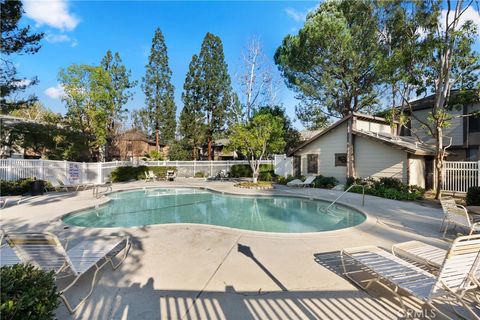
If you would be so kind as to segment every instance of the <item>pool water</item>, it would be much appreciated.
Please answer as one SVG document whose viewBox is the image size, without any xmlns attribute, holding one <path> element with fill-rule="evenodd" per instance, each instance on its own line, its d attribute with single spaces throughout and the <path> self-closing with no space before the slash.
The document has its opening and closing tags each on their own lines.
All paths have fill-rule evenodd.
<svg viewBox="0 0 480 320">
<path fill-rule="evenodd" d="M 69 215 L 63 218 L 64 222 L 71 225 L 86 227 L 129 227 L 161 224 L 184 223 L 207 224 L 256 231 L 288 233 L 299 233 L 335 230 L 354 226 L 363 222 L 366 218 L 362 213 L 344 206 L 336 205 L 327 211 L 328 202 L 295 197 L 273 196 L 243 196 L 229 195 L 197 189 L 175 188 L 164 188 L 160 189 L 147 189 L 109 194 L 111 201 L 102 206 Z"/>
</svg>

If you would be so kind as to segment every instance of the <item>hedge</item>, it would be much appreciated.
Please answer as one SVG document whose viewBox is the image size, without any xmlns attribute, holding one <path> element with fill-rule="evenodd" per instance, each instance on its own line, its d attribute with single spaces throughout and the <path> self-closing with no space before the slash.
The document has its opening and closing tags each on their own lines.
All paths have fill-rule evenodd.
<svg viewBox="0 0 480 320">
<path fill-rule="evenodd" d="M 348 191 L 356 193 L 363 193 L 362 184 L 365 188 L 365 194 L 396 200 L 418 200 L 423 198 L 425 190 L 419 186 L 403 184 L 401 180 L 394 178 L 383 177 L 378 179 L 370 178 L 366 180 L 351 178 L 351 177 L 347 179 L 347 183 L 345 187 L 345 190 L 354 183 L 359 184 L 359 185 L 353 187 Z"/>
<path fill-rule="evenodd" d="M 34 267 L 31 265 L 17 264 L 13 266 L 4 266 L 0 268 L 1 287 L 0 296 L 0 319 L 4 320 L 17 319 L 41 320 L 54 318 L 54 312 L 59 304 L 57 289 L 55 283 L 53 271 L 47 272 Z"/>
<path fill-rule="evenodd" d="M 231 167 L 230 172 L 230 177 L 236 178 L 247 177 L 252 177 L 253 173 L 250 165 L 246 164 L 236 164 Z M 259 170 L 259 175 L 258 179 L 261 181 L 273 181 L 277 178 L 274 172 L 274 166 L 269 164 L 261 164 Z"/>
<path fill-rule="evenodd" d="M 134 180 L 142 180 L 146 178 L 145 173 L 151 170 L 157 177 L 162 178 L 166 176 L 166 171 L 177 171 L 177 168 L 174 166 L 164 167 L 166 166 L 149 166 L 151 167 L 143 166 L 139 166 L 135 167 L 131 166 L 126 166 L 122 167 L 119 167 L 112 171 L 110 175 L 113 182 L 122 182 Z"/>
<path fill-rule="evenodd" d="M 31 183 L 36 180 L 32 178 L 24 178 L 26 179 L 21 179 L 14 181 L 0 180 L 0 196 L 7 196 L 22 195 L 31 192 Z M 44 185 L 48 187 L 52 187 L 50 183 L 46 181 L 43 181 Z"/>
</svg>

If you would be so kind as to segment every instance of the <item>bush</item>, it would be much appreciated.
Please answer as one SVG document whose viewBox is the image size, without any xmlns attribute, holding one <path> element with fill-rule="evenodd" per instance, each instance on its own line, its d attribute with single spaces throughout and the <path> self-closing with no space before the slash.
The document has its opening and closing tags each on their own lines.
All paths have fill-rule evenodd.
<svg viewBox="0 0 480 320">
<path fill-rule="evenodd" d="M 26 179 L 21 179 L 14 181 L 12 181 L 0 180 L 0 194 L 1 196 L 5 196 L 22 195 L 30 192 L 31 190 L 31 183 L 36 180 L 32 178 L 24 178 Z M 47 187 L 51 186 L 51 185 L 48 181 L 43 181 L 44 185 L 48 186 Z"/>
<path fill-rule="evenodd" d="M 466 201 L 467 206 L 480 206 L 480 187 L 470 187 L 467 192 Z"/>
<path fill-rule="evenodd" d="M 194 176 L 196 178 L 203 178 L 207 175 L 203 172 L 196 172 Z"/>
<path fill-rule="evenodd" d="M 135 167 L 129 166 L 125 166 L 123 167 L 119 167 L 111 172 L 111 178 L 112 182 L 122 182 L 134 180 L 141 180 L 145 179 L 145 172 L 152 171 L 156 176 L 161 178 L 166 176 L 166 171 L 170 170 L 177 171 L 177 167 L 151 166 L 152 167 L 142 166 Z"/>
<path fill-rule="evenodd" d="M 253 173 L 250 165 L 246 164 L 238 164 L 232 166 L 230 170 L 230 177 L 235 178 L 248 177 L 252 177 Z M 274 172 L 274 166 L 267 164 L 261 164 L 259 170 L 259 177 L 258 177 L 260 181 L 274 181 L 277 177 Z"/>
<path fill-rule="evenodd" d="M 338 180 L 334 177 L 325 177 L 321 175 L 318 175 L 313 182 L 315 188 L 325 188 L 330 189 L 334 187 L 334 186 L 338 184 Z"/>
<path fill-rule="evenodd" d="M 282 176 L 279 176 L 277 179 L 277 183 L 280 184 L 285 185 L 289 182 L 295 179 L 297 179 L 291 175 L 288 175 L 286 178 Z"/>
<path fill-rule="evenodd" d="M 364 180 L 357 178 L 355 179 L 351 177 L 347 179 L 345 190 L 355 183 L 359 185 L 351 188 L 349 192 L 359 193 L 363 193 L 362 184 L 365 188 L 365 194 L 396 200 L 408 200 L 412 201 L 422 199 L 424 195 L 425 191 L 423 188 L 415 185 L 410 186 L 402 183 L 401 180 L 394 178 L 381 178 L 377 179 L 371 178 Z"/>
<path fill-rule="evenodd" d="M 0 310 L 0 318 L 5 320 L 10 319 L 53 319 L 55 310 L 59 304 L 57 289 L 55 285 L 54 275 L 54 271 L 46 272 L 36 268 L 31 265 L 18 264 L 13 266 L 4 266 L 0 268 L 0 274 L 2 289 L 0 292 L 1 299 Z"/>
</svg>

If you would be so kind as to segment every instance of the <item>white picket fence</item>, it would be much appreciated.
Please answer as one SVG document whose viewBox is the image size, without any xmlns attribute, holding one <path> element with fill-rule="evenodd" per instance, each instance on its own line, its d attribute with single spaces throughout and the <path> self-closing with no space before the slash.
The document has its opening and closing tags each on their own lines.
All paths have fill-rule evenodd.
<svg viewBox="0 0 480 320">
<path fill-rule="evenodd" d="M 15 180 L 23 178 L 35 178 L 49 181 L 53 181 L 59 177 L 65 177 L 71 184 L 80 183 L 104 183 L 109 175 L 115 168 L 123 166 L 136 166 L 140 165 L 153 166 L 176 166 L 178 177 L 194 177 L 197 172 L 201 172 L 206 176 L 212 176 L 216 175 L 222 170 L 230 171 L 231 167 L 236 164 L 248 164 L 248 161 L 143 161 L 137 162 L 121 161 L 86 163 L 65 161 L 43 160 L 14 159 L 9 158 L 0 160 L 0 180 Z M 264 160 L 261 164 L 274 164 L 273 160 Z"/>
<path fill-rule="evenodd" d="M 443 191 L 461 193 L 466 193 L 470 187 L 476 186 L 480 186 L 480 161 L 467 161 L 463 162 L 457 161 L 444 161 L 443 180 Z"/>
</svg>

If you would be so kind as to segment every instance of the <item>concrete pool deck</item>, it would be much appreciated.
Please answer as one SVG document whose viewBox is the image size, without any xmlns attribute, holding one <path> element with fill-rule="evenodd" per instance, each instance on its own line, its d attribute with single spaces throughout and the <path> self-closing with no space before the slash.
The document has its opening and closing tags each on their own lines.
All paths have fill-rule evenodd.
<svg viewBox="0 0 480 320">
<path fill-rule="evenodd" d="M 415 239 L 443 247 L 449 246 L 447 242 L 440 240 L 441 209 L 410 202 L 402 202 L 366 196 L 365 206 L 361 206 L 361 194 L 346 194 L 339 202 L 366 212 L 369 218 L 366 223 L 347 229 L 307 235 L 284 235 L 261 233 L 204 225 L 156 225 L 134 228 L 112 228 L 98 229 L 67 226 L 58 219 L 66 213 L 104 202 L 106 197 L 94 198 L 91 190 L 77 192 L 59 192 L 26 199 L 18 205 L 8 207 L 0 211 L 2 228 L 6 231 L 52 231 L 62 239 L 68 238 L 70 247 L 83 238 L 114 234 L 129 234 L 133 241 L 133 247 L 123 265 L 113 273 L 109 265 L 102 270 L 94 293 L 75 315 L 70 315 L 62 304 L 57 311 L 57 318 L 63 319 L 396 319 L 402 316 L 401 310 L 390 302 L 391 296 L 380 295 L 378 299 L 363 292 L 335 272 L 335 266 L 329 265 L 329 258 L 335 252 L 347 247 L 374 245 L 390 247 L 393 243 Z M 273 190 L 252 190 L 235 188 L 231 182 L 206 182 L 201 179 L 179 179 L 175 182 L 137 182 L 113 184 L 113 191 L 144 187 L 181 186 L 207 187 L 217 191 L 241 194 L 286 195 L 297 195 L 333 201 L 342 192 L 322 189 L 301 189 L 279 186 Z M 87 276 L 77 284 L 72 295 L 83 293 L 90 280 Z"/>
</svg>

